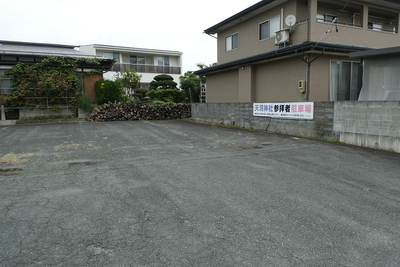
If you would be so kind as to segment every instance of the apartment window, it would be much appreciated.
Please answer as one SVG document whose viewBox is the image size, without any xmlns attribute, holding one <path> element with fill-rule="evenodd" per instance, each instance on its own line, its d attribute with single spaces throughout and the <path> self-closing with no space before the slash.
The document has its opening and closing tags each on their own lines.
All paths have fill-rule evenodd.
<svg viewBox="0 0 400 267">
<path fill-rule="evenodd" d="M 279 16 L 264 22 L 260 24 L 259 29 L 259 40 L 263 40 L 269 38 L 274 37 L 276 32 L 280 30 L 280 16 Z"/>
<path fill-rule="evenodd" d="M 158 65 L 161 66 L 170 66 L 170 60 L 169 56 L 158 56 Z"/>
<path fill-rule="evenodd" d="M 376 31 L 382 31 L 383 29 L 383 25 L 380 23 L 378 23 L 368 22 L 368 29 Z"/>
<path fill-rule="evenodd" d="M 368 30 L 379 31 L 395 33 L 398 33 L 397 24 L 398 26 L 399 17 L 399 13 L 397 13 L 389 11 L 377 9 L 370 7 L 368 10 Z"/>
<path fill-rule="evenodd" d="M 236 33 L 230 36 L 226 37 L 226 51 L 228 51 L 236 49 L 239 47 L 239 35 L 240 34 Z"/>
<path fill-rule="evenodd" d="M 130 56 L 130 64 L 139 64 L 143 65 L 146 64 L 145 61 L 145 57 L 143 56 Z"/>
<path fill-rule="evenodd" d="M 120 53 L 114 52 L 104 52 L 103 56 L 105 57 L 103 58 L 112 59 L 116 60 L 117 63 L 120 63 Z"/>
<path fill-rule="evenodd" d="M 330 100 L 333 101 L 354 100 L 358 100 L 359 92 L 359 69 L 360 63 L 356 62 L 336 61 L 331 61 L 330 70 Z"/>
<path fill-rule="evenodd" d="M 323 22 L 332 23 L 333 21 L 333 20 L 337 17 L 332 15 L 319 13 L 318 15 L 317 13 L 317 22 Z"/>
</svg>

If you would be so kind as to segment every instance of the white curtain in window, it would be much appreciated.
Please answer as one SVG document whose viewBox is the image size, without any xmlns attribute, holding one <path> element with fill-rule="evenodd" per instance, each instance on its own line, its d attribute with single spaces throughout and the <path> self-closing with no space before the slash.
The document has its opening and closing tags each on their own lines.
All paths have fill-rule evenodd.
<svg viewBox="0 0 400 267">
<path fill-rule="evenodd" d="M 275 33 L 280 30 L 280 16 L 277 17 L 270 20 L 270 35 L 271 37 L 275 36 Z"/>
<path fill-rule="evenodd" d="M 384 57 L 368 58 L 364 59 L 364 65 L 363 84 L 362 88 L 358 101 L 383 101 L 385 100 L 400 101 L 400 56 L 392 56 L 388 57 Z"/>
<path fill-rule="evenodd" d="M 230 36 L 226 38 L 226 51 L 228 51 L 232 50 L 232 36 Z"/>
<path fill-rule="evenodd" d="M 330 72 L 330 101 L 335 101 L 337 100 L 337 96 L 339 84 L 339 80 L 340 62 L 338 61 L 331 61 Z"/>
</svg>

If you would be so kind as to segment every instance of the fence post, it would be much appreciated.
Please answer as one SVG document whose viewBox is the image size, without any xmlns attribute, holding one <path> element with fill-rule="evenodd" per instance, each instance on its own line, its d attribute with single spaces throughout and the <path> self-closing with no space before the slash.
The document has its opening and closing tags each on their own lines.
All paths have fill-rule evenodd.
<svg viewBox="0 0 400 267">
<path fill-rule="evenodd" d="M 1 111 L 1 120 L 6 120 L 5 113 L 4 105 L 1 105 L 0 109 Z"/>
</svg>

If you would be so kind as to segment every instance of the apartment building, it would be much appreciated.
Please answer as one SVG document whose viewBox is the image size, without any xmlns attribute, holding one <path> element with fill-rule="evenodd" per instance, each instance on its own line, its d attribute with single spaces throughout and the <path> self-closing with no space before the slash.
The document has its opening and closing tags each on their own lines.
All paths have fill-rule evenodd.
<svg viewBox="0 0 400 267">
<path fill-rule="evenodd" d="M 362 66 L 360 58 L 350 58 L 348 53 L 397 46 L 400 42 L 399 27 L 400 0 L 348 0 L 263 0 L 205 30 L 205 33 L 217 38 L 218 65 L 194 72 L 207 77 L 206 102 L 250 102 L 315 101 L 358 100 L 362 86 Z"/>
<path fill-rule="evenodd" d="M 104 78 L 107 79 L 113 80 L 117 72 L 123 71 L 129 68 L 136 69 L 137 73 L 142 75 L 140 87 L 148 89 L 150 83 L 156 75 L 163 74 L 167 74 L 173 77 L 175 82 L 179 83 L 179 78 L 182 74 L 182 52 L 165 50 L 160 50 L 140 48 L 94 44 L 90 45 L 84 45 L 80 46 L 80 52 L 87 53 L 109 59 L 113 59 L 116 61 L 110 71 L 104 74 Z"/>
</svg>

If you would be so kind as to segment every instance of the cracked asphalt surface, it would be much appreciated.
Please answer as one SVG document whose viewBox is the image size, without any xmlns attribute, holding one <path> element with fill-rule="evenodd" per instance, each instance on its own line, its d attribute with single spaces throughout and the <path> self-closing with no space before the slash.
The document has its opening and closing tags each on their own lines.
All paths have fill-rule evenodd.
<svg viewBox="0 0 400 267">
<path fill-rule="evenodd" d="M 267 266 L 400 266 L 400 154 L 319 141 L 238 129 L 199 124 L 186 120 L 171 121 L 141 121 L 98 123 L 30 124 L 0 127 L 0 266 Z"/>
</svg>

